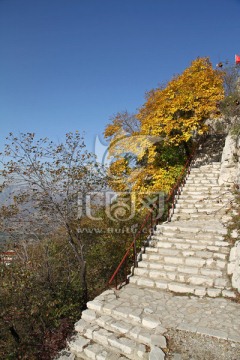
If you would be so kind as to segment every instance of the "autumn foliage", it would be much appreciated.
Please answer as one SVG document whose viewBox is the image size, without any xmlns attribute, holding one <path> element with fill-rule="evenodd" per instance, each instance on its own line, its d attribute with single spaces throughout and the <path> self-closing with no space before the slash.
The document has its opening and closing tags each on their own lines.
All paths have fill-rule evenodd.
<svg viewBox="0 0 240 360">
<path fill-rule="evenodd" d="M 110 140 L 109 153 L 112 160 L 109 170 L 109 184 L 116 191 L 129 191 L 144 192 L 169 191 L 181 171 L 183 163 L 191 150 L 192 145 L 197 136 L 201 135 L 208 131 L 207 119 L 213 120 L 219 116 L 217 104 L 224 98 L 223 79 L 222 71 L 214 70 L 208 58 L 197 58 L 183 73 L 175 77 L 165 86 L 149 91 L 146 97 L 146 101 L 135 116 L 124 113 L 118 113 L 107 126 L 105 130 L 105 137 Z"/>
</svg>

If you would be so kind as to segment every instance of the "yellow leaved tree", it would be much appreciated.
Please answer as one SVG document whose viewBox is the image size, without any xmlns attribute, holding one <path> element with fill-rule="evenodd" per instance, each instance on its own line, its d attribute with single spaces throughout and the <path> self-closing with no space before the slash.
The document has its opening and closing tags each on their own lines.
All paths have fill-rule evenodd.
<svg viewBox="0 0 240 360">
<path fill-rule="evenodd" d="M 160 191 L 168 192 L 174 184 L 180 173 L 184 163 L 191 150 L 192 144 L 198 135 L 202 135 L 209 130 L 205 120 L 213 120 L 219 116 L 218 103 L 224 98 L 223 81 L 223 75 L 221 71 L 213 69 L 208 58 L 197 58 L 183 73 L 175 77 L 164 87 L 152 90 L 147 93 L 146 101 L 136 115 L 130 115 L 126 112 L 117 114 L 105 128 L 105 138 L 109 140 L 109 154 L 112 160 L 109 170 L 109 185 L 116 191 L 131 191 L 148 193 Z"/>
</svg>

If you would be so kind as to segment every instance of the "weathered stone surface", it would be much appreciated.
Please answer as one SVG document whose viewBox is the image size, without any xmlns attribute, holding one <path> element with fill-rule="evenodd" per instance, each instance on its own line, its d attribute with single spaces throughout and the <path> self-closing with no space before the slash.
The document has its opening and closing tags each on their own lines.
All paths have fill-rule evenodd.
<svg viewBox="0 0 240 360">
<path fill-rule="evenodd" d="M 114 336 L 110 336 L 108 339 L 109 345 L 119 350 L 125 354 L 128 355 L 132 354 L 134 351 L 135 345 L 134 341 L 131 340 L 126 338 L 118 338 Z"/>
<path fill-rule="evenodd" d="M 202 297 L 206 295 L 207 291 L 205 287 L 195 287 L 194 294 L 198 296 Z"/>
<path fill-rule="evenodd" d="M 95 311 L 88 309 L 86 311 L 85 309 L 82 313 L 82 319 L 84 319 L 86 321 L 90 321 L 90 322 L 95 320 L 97 315 L 96 315 Z"/>
<path fill-rule="evenodd" d="M 142 325 L 149 329 L 153 329 L 157 327 L 157 326 L 161 324 L 160 323 L 157 319 L 158 318 L 151 316 L 153 317 L 147 316 L 149 317 L 144 317 L 142 320 Z"/>
<path fill-rule="evenodd" d="M 154 281 L 150 279 L 144 278 L 139 278 L 138 280 L 138 284 L 139 286 L 154 287 Z"/>
<path fill-rule="evenodd" d="M 219 289 L 207 289 L 207 294 L 211 297 L 216 297 L 221 295 L 221 290 Z"/>
<path fill-rule="evenodd" d="M 228 265 L 228 274 L 231 275 L 232 275 L 232 284 L 233 288 L 237 289 L 238 292 L 240 292 L 240 241 L 237 241 L 232 249 L 231 249 L 229 261 L 231 262 Z"/>
<path fill-rule="evenodd" d="M 197 333 L 202 334 L 219 338 L 227 340 L 228 336 L 228 334 L 226 332 L 219 330 L 212 329 L 207 327 L 198 327 L 197 329 Z"/>
<path fill-rule="evenodd" d="M 191 284 L 198 285 L 203 285 L 212 286 L 213 284 L 213 279 L 202 276 L 190 276 L 189 279 L 188 279 Z"/>
<path fill-rule="evenodd" d="M 161 280 L 163 281 L 156 281 L 155 284 L 157 289 L 164 289 L 164 290 L 168 289 L 168 285 L 167 281 Z"/>
<path fill-rule="evenodd" d="M 114 331 L 115 330 L 120 333 L 124 334 L 128 332 L 129 332 L 132 327 L 132 325 L 122 321 L 117 321 L 119 322 L 113 322 L 111 325 L 111 327 Z"/>
<path fill-rule="evenodd" d="M 170 291 L 172 291 L 178 293 L 194 293 L 194 286 L 184 285 L 186 284 L 171 283 L 168 287 Z"/>
<path fill-rule="evenodd" d="M 151 338 L 150 341 L 152 346 L 156 346 L 161 348 L 163 349 L 167 348 L 167 344 L 166 339 L 164 336 L 158 335 L 153 334 L 152 336 L 151 334 Z"/>
<path fill-rule="evenodd" d="M 240 163 L 239 141 L 238 140 L 235 136 L 229 135 L 228 135 L 225 142 L 225 146 L 223 150 L 221 162 L 221 166 L 219 180 L 219 184 L 221 185 L 226 183 L 230 184 L 239 183 L 240 179 L 239 173 Z"/>
<path fill-rule="evenodd" d="M 95 311 L 101 311 L 102 303 L 101 301 L 95 299 L 94 301 L 90 301 L 87 303 L 87 307 L 90 309 L 94 310 Z"/>
<path fill-rule="evenodd" d="M 227 290 L 223 290 L 222 293 L 223 296 L 231 298 L 236 298 L 236 294 L 232 291 Z"/>
<path fill-rule="evenodd" d="M 186 264 L 187 265 L 201 267 L 205 265 L 206 261 L 205 259 L 198 258 L 192 257 L 188 257 L 190 258 L 187 258 L 185 262 Z"/>
<path fill-rule="evenodd" d="M 100 330 L 94 332 L 93 335 L 93 340 L 97 341 L 98 342 L 103 345 L 107 346 L 108 345 L 108 341 L 112 334 L 112 333 L 106 330 L 101 328 L 102 329 L 98 329 Z"/>
<path fill-rule="evenodd" d="M 182 323 L 177 327 L 179 331 L 180 330 L 191 332 L 195 332 L 197 331 L 197 327 L 194 325 L 186 323 Z"/>
<path fill-rule="evenodd" d="M 83 332 L 88 323 L 84 320 L 82 319 L 80 319 L 75 325 L 75 330 L 79 332 Z"/>
<path fill-rule="evenodd" d="M 153 347 L 150 352 L 149 356 L 149 360 L 163 360 L 165 359 L 165 355 L 163 351 L 160 349 L 156 347 Z"/>
<path fill-rule="evenodd" d="M 88 357 L 90 359 L 95 360 L 97 355 L 102 352 L 103 348 L 103 347 L 98 344 L 91 344 L 93 345 L 89 345 L 86 349 L 85 347 L 84 352 Z"/>
<path fill-rule="evenodd" d="M 164 262 L 168 264 L 170 263 L 171 264 L 184 264 L 184 259 L 180 257 L 173 257 L 165 256 L 164 258 Z"/>
<path fill-rule="evenodd" d="M 173 353 L 172 358 L 172 360 L 182 360 L 182 358 L 181 354 L 175 353 Z"/>
<path fill-rule="evenodd" d="M 228 279 L 226 278 L 218 278 L 214 280 L 214 283 L 215 287 L 224 289 L 228 284 Z"/>
<path fill-rule="evenodd" d="M 76 354 L 83 351 L 83 350 L 90 342 L 90 340 L 83 337 L 79 335 L 76 336 L 76 337 L 72 339 L 69 343 L 69 348 L 70 346 L 71 352 L 72 352 Z"/>
<path fill-rule="evenodd" d="M 197 274 L 199 273 L 199 269 L 196 267 L 190 266 L 192 267 L 188 266 L 178 266 L 178 271 L 182 273 L 191 274 Z"/>
<path fill-rule="evenodd" d="M 75 355 L 68 351 L 64 350 L 60 352 L 57 356 L 57 357 L 54 358 L 54 360 L 75 360 Z"/>
</svg>

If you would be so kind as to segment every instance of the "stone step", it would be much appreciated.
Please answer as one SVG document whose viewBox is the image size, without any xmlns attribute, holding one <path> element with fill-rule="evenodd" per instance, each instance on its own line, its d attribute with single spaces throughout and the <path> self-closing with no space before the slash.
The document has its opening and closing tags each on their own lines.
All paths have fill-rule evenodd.
<svg viewBox="0 0 240 360">
<path fill-rule="evenodd" d="M 192 234 L 201 233 L 201 234 L 210 233 L 220 235 L 226 235 L 227 233 L 227 229 L 226 229 L 217 221 L 218 222 L 212 221 L 210 220 L 207 224 L 206 222 L 190 221 L 182 221 L 169 223 L 158 225 L 156 226 L 156 230 L 162 233 L 163 235 L 170 232 L 179 232 Z"/>
<path fill-rule="evenodd" d="M 205 172 L 199 171 L 191 172 L 188 176 L 187 178 L 193 179 L 195 178 L 202 179 L 206 179 L 213 180 L 218 179 L 219 175 L 219 172 L 217 171 L 213 172 L 209 170 L 210 171 L 203 171 Z"/>
<path fill-rule="evenodd" d="M 213 164 L 197 166 L 192 166 L 191 168 L 191 172 L 194 171 L 192 172 L 197 171 L 195 172 L 199 171 L 203 171 L 201 172 L 208 171 L 219 171 L 221 164 L 219 163 L 217 164 Z"/>
<path fill-rule="evenodd" d="M 156 317 L 151 310 L 146 309 L 141 306 L 140 309 L 138 302 L 135 306 L 129 302 L 127 297 L 124 301 L 119 301 L 117 297 L 113 297 L 111 301 L 104 302 L 100 296 L 87 303 L 88 309 L 82 312 L 82 317 L 75 326 L 75 330 L 79 333 L 80 343 L 85 345 L 83 349 L 75 349 L 69 344 L 71 351 L 81 358 L 85 358 L 89 344 L 94 344 L 97 351 L 100 346 L 104 347 L 105 352 L 110 352 L 119 356 L 121 354 L 130 359 L 150 359 L 154 349 L 159 348 L 158 354 L 161 354 L 160 359 L 164 360 L 164 352 L 160 349 L 167 349 L 166 339 L 163 335 L 167 330 L 161 326 L 161 322 Z M 89 359 L 99 359 L 93 355 Z M 103 359 L 108 359 L 108 357 L 103 357 Z M 77 341 L 73 340 L 73 344 Z"/>
<path fill-rule="evenodd" d="M 91 330 L 86 332 L 86 336 L 90 341 L 91 339 L 111 351 L 119 352 L 124 355 L 129 359 L 133 359 L 134 360 L 138 357 L 144 359 L 148 359 L 149 355 L 149 349 L 145 346 L 137 342 L 126 337 L 122 334 L 118 335 L 114 332 L 101 328 L 94 324 L 92 333 Z"/>
<path fill-rule="evenodd" d="M 230 245 L 222 236 L 213 235 L 212 237 L 208 236 L 205 236 L 201 234 L 197 234 L 192 236 L 190 234 L 186 234 L 176 233 L 175 237 L 174 234 L 170 233 L 166 233 L 165 235 L 159 234 L 152 235 L 151 239 L 149 243 L 150 246 L 156 246 L 155 244 L 158 242 L 170 243 L 179 244 L 177 243 L 192 244 L 201 246 L 204 245 L 219 247 L 222 247 L 227 249 L 231 246 Z"/>
<path fill-rule="evenodd" d="M 210 171 L 211 173 L 211 171 L 215 172 L 219 172 L 220 168 L 220 167 L 219 163 L 218 165 L 208 166 L 204 165 L 198 166 L 191 166 L 191 170 L 190 168 L 191 173 L 194 172 L 199 172 L 199 171 L 203 172 L 207 171 L 206 172 Z"/>
<path fill-rule="evenodd" d="M 138 268 L 153 270 L 161 270 L 165 272 L 185 274 L 192 275 L 200 275 L 218 277 L 222 275 L 223 273 L 223 269 L 215 269 L 208 267 L 206 267 L 202 268 L 203 267 L 180 265 L 166 264 L 160 261 L 150 262 L 146 260 L 143 260 L 138 262 Z"/>
<path fill-rule="evenodd" d="M 150 252 L 159 253 L 171 253 L 171 251 L 192 251 L 197 254 L 204 251 L 210 253 L 213 257 L 215 256 L 221 259 L 225 260 L 228 258 L 230 251 L 229 245 L 228 243 L 220 242 L 221 245 L 212 245 L 207 241 L 202 243 L 189 241 L 190 242 L 179 241 L 177 242 L 173 239 L 169 241 L 150 240 L 149 245 L 146 249 L 146 253 L 152 253 Z M 223 247 L 222 244 L 223 243 Z"/>
<path fill-rule="evenodd" d="M 199 268 L 197 269 L 203 268 L 211 270 L 218 270 L 223 271 L 221 270 L 227 271 L 227 263 L 225 260 L 217 258 L 205 258 L 193 256 L 186 257 L 182 256 L 175 257 L 175 256 L 166 255 L 162 255 L 155 253 L 144 253 L 146 254 L 142 254 L 142 260 L 146 262 L 156 262 L 170 266 L 189 266 Z"/>
<path fill-rule="evenodd" d="M 89 339 L 84 337 L 79 334 L 78 333 L 68 344 L 68 345 L 72 354 L 76 355 L 78 359 L 83 359 L 87 360 L 92 359 L 97 359 L 122 360 L 129 359 L 129 357 L 122 356 L 120 352 L 116 352 L 111 349 L 111 350 L 100 344 L 92 341 Z M 149 357 L 144 357 L 147 358 Z"/>
<path fill-rule="evenodd" d="M 203 197 L 198 199 L 191 196 L 186 197 L 184 196 L 183 198 L 179 198 L 175 199 L 175 204 L 180 204 L 183 206 L 188 206 L 189 204 L 193 205 L 197 204 L 197 206 L 206 206 L 211 207 L 211 205 L 216 206 L 223 206 L 221 207 L 227 206 L 230 202 L 230 201 L 227 197 L 223 196 L 224 197 L 218 196 L 216 196 L 211 198 Z"/>
<path fill-rule="evenodd" d="M 226 247 L 230 244 L 226 241 L 224 241 L 225 237 L 219 234 L 218 235 L 213 233 L 202 233 L 178 232 L 176 231 L 175 233 L 169 230 L 169 231 L 165 230 L 163 233 L 155 231 L 153 236 L 152 234 L 152 240 L 157 241 L 167 241 L 171 242 L 172 241 L 189 243 L 200 244 L 206 244 Z"/>
<path fill-rule="evenodd" d="M 155 269 L 150 269 L 143 267 L 138 267 L 134 269 L 134 275 L 138 275 L 137 276 L 155 280 L 160 280 L 173 281 L 193 285 L 197 285 L 209 287 L 216 287 L 224 289 L 225 288 L 230 288 L 231 284 L 227 278 L 223 278 L 223 272 L 219 270 L 201 269 L 198 271 L 201 273 L 194 274 L 196 273 L 191 273 L 176 271 L 167 271 Z M 183 270 L 188 270 L 183 267 L 182 266 Z"/>
<path fill-rule="evenodd" d="M 225 211 L 220 209 L 221 210 L 207 211 L 203 209 L 201 210 L 203 211 L 193 211 L 189 210 L 189 211 L 185 210 L 185 208 L 183 212 L 182 209 L 176 209 L 176 211 L 172 212 L 172 221 L 177 221 L 186 220 L 184 221 L 191 220 L 195 219 L 193 220 L 203 221 L 207 222 L 213 215 L 216 220 L 218 219 L 221 220 L 221 219 L 226 213 Z"/>
<path fill-rule="evenodd" d="M 171 292 L 186 294 L 193 294 L 197 296 L 203 296 L 216 297 L 221 296 L 234 298 L 235 296 L 234 292 L 230 290 L 218 288 L 209 287 L 197 285 L 191 285 L 182 283 L 163 280 L 155 280 L 135 275 L 130 278 L 130 283 L 143 287 L 173 291 Z"/>
<path fill-rule="evenodd" d="M 176 239 L 177 242 L 181 241 L 181 239 L 194 240 L 193 243 L 197 243 L 197 241 L 203 242 L 210 241 L 211 245 L 211 242 L 220 241 L 224 241 L 224 235 L 211 233 L 202 232 L 198 232 L 194 233 L 195 232 L 179 231 L 172 231 L 169 227 L 169 230 L 160 230 L 154 231 L 154 234 L 152 235 L 152 239 L 161 241 L 165 239 L 170 241 Z M 226 241 L 226 246 L 229 245 Z M 219 246 L 221 246 L 220 244 L 219 242 Z"/>
<path fill-rule="evenodd" d="M 221 188 L 220 190 L 218 186 L 212 187 L 211 185 L 195 184 L 186 184 L 182 189 L 182 194 L 185 193 L 193 193 L 193 192 L 198 194 L 200 191 L 200 194 L 208 194 L 206 195 L 218 193 L 219 195 L 221 192 Z"/>
<path fill-rule="evenodd" d="M 179 214 L 173 214 L 171 218 L 172 221 L 189 221 L 194 219 L 195 220 L 208 222 L 207 221 L 214 215 L 215 220 L 216 219 L 221 220 L 223 215 L 222 214 L 212 214 L 214 213 L 206 214 L 202 214 L 198 213 L 192 214 L 183 213 Z"/>
<path fill-rule="evenodd" d="M 186 180 L 185 185 L 194 185 L 201 186 L 199 185 L 219 186 L 221 188 L 218 183 L 218 179 L 200 179 L 196 177 L 188 177 Z"/>
<path fill-rule="evenodd" d="M 217 176 L 216 178 L 209 178 L 208 176 L 204 177 L 192 176 L 188 175 L 190 176 L 185 179 L 185 185 L 183 186 L 192 185 L 201 186 L 199 185 L 208 186 L 218 187 L 221 189 L 225 188 L 224 187 L 219 185 Z"/>
<path fill-rule="evenodd" d="M 211 184 L 192 184 L 186 183 L 183 188 L 184 192 L 188 191 L 195 192 L 205 192 L 209 193 L 209 191 L 214 191 L 221 192 L 222 190 L 222 188 L 220 186 Z"/>
<path fill-rule="evenodd" d="M 221 220 L 223 216 L 227 214 L 228 213 L 228 209 L 224 208 L 212 208 L 208 209 L 204 208 L 197 209 L 197 208 L 194 209 L 178 208 L 172 211 L 172 215 L 176 214 L 175 215 L 176 217 L 180 216 L 182 218 L 175 221 L 197 220 L 195 219 L 199 220 L 198 221 L 202 219 L 202 221 L 209 220 L 214 217 L 215 220 Z M 185 214 L 187 216 L 184 218 Z M 173 218 L 171 220 L 173 223 Z"/>
<path fill-rule="evenodd" d="M 190 199 L 198 201 L 207 200 L 209 201 L 214 200 L 218 200 L 218 199 L 222 201 L 222 200 L 226 201 L 230 201 L 231 200 L 231 196 L 229 200 L 229 193 L 219 194 L 208 194 L 206 197 L 206 194 L 186 194 L 183 192 L 180 196 L 180 198 L 181 200 Z"/>
<path fill-rule="evenodd" d="M 215 204 L 221 206 L 225 206 L 229 201 L 229 199 L 227 198 L 206 199 L 205 199 L 197 201 L 195 199 L 187 198 L 185 199 L 179 198 L 177 201 L 176 205 L 188 206 L 188 205 L 207 206 L 208 206 L 214 203 Z"/>
<path fill-rule="evenodd" d="M 108 331 L 113 331 L 116 337 L 125 338 L 136 343 L 135 353 L 138 346 L 144 347 L 149 355 L 147 358 L 152 359 L 152 351 L 156 348 L 166 350 L 167 344 L 166 339 L 163 335 L 167 330 L 161 324 L 159 315 L 155 314 L 152 308 L 144 307 L 138 302 L 133 302 L 134 294 L 130 294 L 131 298 L 128 298 L 129 294 L 125 294 L 127 296 L 118 301 L 118 299 L 108 302 L 100 301 L 96 298 L 92 301 L 88 303 L 88 310 L 84 311 L 87 313 L 83 318 L 96 317 L 95 325 L 97 322 L 97 324 Z M 76 326 L 76 330 L 82 332 L 85 325 L 81 323 L 81 320 Z M 163 360 L 165 355 L 162 351 L 157 353 L 162 355 L 156 359 Z M 139 351 L 135 359 L 140 359 L 144 358 L 140 351 Z M 155 301 L 154 305 L 152 300 L 151 303 L 155 308 L 159 302 Z"/>
<path fill-rule="evenodd" d="M 208 192 L 200 192 L 202 193 L 197 195 L 196 193 L 200 191 L 183 191 L 180 195 L 175 198 L 175 203 L 179 201 L 180 199 L 183 203 L 186 197 L 187 198 L 194 200 L 193 199 L 195 200 L 199 198 L 200 200 L 210 203 L 221 203 L 222 199 L 222 196 L 225 203 L 227 200 L 229 201 L 228 197 L 221 194 L 222 193 L 216 192 L 218 193 Z M 211 197 L 208 197 L 208 195 L 211 195 Z M 185 196 L 182 198 L 183 194 Z M 200 194 L 201 196 L 201 198 L 200 198 Z M 194 193 L 195 193 L 195 195 L 193 194 Z"/>
<path fill-rule="evenodd" d="M 225 200 L 225 202 L 220 201 L 218 198 L 206 201 L 204 197 L 200 199 L 193 199 L 190 195 L 189 197 L 185 199 L 185 198 L 180 201 L 182 202 L 179 202 L 179 199 L 176 199 L 174 204 L 175 208 L 181 207 L 182 208 L 195 208 L 193 207 L 199 208 L 203 208 L 205 207 L 210 209 L 213 208 L 219 209 L 220 208 L 227 209 L 231 208 L 231 204 L 230 201 Z M 187 202 L 187 200 L 191 200 L 191 202 Z"/>
<path fill-rule="evenodd" d="M 223 185 L 220 185 L 218 181 L 218 177 L 214 178 L 211 178 L 207 175 L 206 177 L 190 176 L 189 174 L 189 177 L 185 178 L 185 180 L 184 184 L 187 185 L 193 185 L 200 186 L 200 185 L 204 186 L 208 186 L 219 187 L 220 189 L 224 189 L 227 188 Z"/>
<path fill-rule="evenodd" d="M 199 165 L 194 165 L 193 163 L 191 169 L 194 170 L 200 169 L 203 170 L 205 169 L 206 170 L 216 169 L 217 170 L 220 168 L 221 164 L 220 162 L 213 162 L 209 164 Z"/>
<path fill-rule="evenodd" d="M 223 189 L 224 187 L 219 185 L 218 180 L 219 179 L 215 179 L 203 178 L 199 179 L 198 177 L 189 177 L 185 179 L 185 185 L 194 185 L 201 186 L 199 185 L 208 186 L 219 186 Z"/>
<path fill-rule="evenodd" d="M 176 207 L 174 210 L 174 214 L 184 213 L 187 214 L 193 214 L 197 213 L 202 214 L 216 214 L 214 213 L 222 214 L 222 215 L 226 213 L 227 209 L 221 206 L 222 207 L 208 207 L 210 208 L 202 207 L 186 207 L 188 208 L 182 207 Z"/>
<path fill-rule="evenodd" d="M 219 256 L 220 258 L 221 254 L 228 255 L 230 251 L 230 244 L 227 242 L 222 240 L 218 241 L 219 240 L 214 240 L 210 241 L 206 239 L 199 240 L 194 238 L 193 239 L 181 238 L 165 238 L 160 240 L 155 235 L 149 242 L 149 246 L 148 248 L 150 252 L 152 248 L 169 249 L 185 250 L 202 251 L 208 251 L 212 253 L 216 253 L 220 254 Z M 157 252 L 155 249 L 151 252 Z"/>
<path fill-rule="evenodd" d="M 139 316 L 141 312 L 137 309 L 133 308 L 132 318 L 126 319 L 124 316 L 124 312 L 116 317 L 115 312 L 117 311 L 112 311 L 111 315 L 106 315 L 103 308 L 101 313 L 97 310 L 93 310 L 99 306 L 94 300 L 89 305 L 89 309 L 91 309 L 91 312 L 95 312 L 96 320 L 94 323 L 90 323 L 82 319 L 75 324 L 75 330 L 83 336 L 92 340 L 94 339 L 94 332 L 98 332 L 102 329 L 106 330 L 111 333 L 114 333 L 116 337 L 121 338 L 125 338 L 133 341 L 136 348 L 141 344 L 141 349 L 143 354 L 148 353 L 149 351 L 148 347 L 157 346 L 164 349 L 167 347 L 166 338 L 162 334 L 167 330 L 159 325 L 153 328 L 149 328 L 138 323 L 141 321 L 141 317 Z M 141 354 L 139 350 L 138 355 L 140 359 Z M 95 339 L 100 340 L 98 335 Z M 156 319 L 155 321 L 154 326 L 156 325 Z M 106 345 L 106 339 L 105 341 L 105 347 Z"/>
<path fill-rule="evenodd" d="M 218 240 L 222 241 L 225 234 L 225 232 L 221 234 L 222 229 L 218 228 L 218 233 L 202 231 L 196 228 L 189 227 L 189 229 L 185 229 L 185 231 L 181 230 L 179 230 L 175 231 L 170 228 L 164 228 L 166 229 L 158 228 L 158 229 L 154 231 L 154 238 L 159 237 L 161 236 L 160 240 L 164 238 L 175 238 L 175 237 L 179 239 L 196 239 L 203 240 L 207 239 L 215 241 Z M 173 221 L 170 223 L 175 224 L 180 222 L 185 223 L 189 221 L 181 220 L 177 221 Z M 195 222 L 199 222 L 199 224 L 204 222 L 207 226 L 208 221 L 207 223 L 206 221 L 194 220 Z"/>
<path fill-rule="evenodd" d="M 211 161 L 211 163 L 210 164 L 200 165 L 202 166 L 196 165 L 195 166 L 193 162 L 193 166 L 192 164 L 193 168 L 201 168 L 199 167 L 204 168 L 219 168 L 221 166 L 221 162 L 219 161 Z M 203 152 L 202 150 L 201 153 Z"/>
<path fill-rule="evenodd" d="M 219 177 L 219 173 L 218 171 L 216 172 L 208 172 L 210 173 L 203 172 L 205 173 L 201 172 L 197 173 L 198 172 L 192 173 L 192 172 L 185 177 L 185 180 L 186 182 L 194 180 L 194 181 L 201 182 L 205 182 L 213 184 L 218 184 Z"/>
<path fill-rule="evenodd" d="M 215 195 L 217 198 L 217 195 L 221 195 L 218 190 L 210 189 L 212 190 L 203 190 L 203 192 L 200 188 L 198 191 L 194 190 L 193 191 L 186 189 L 186 190 L 184 189 L 183 191 L 184 195 L 192 196 L 196 196 L 196 195 L 204 197 L 208 197 L 211 193 L 211 195 Z"/>
<path fill-rule="evenodd" d="M 194 168 L 190 169 L 189 177 L 190 176 L 194 176 L 194 174 L 206 174 L 215 175 L 219 175 L 219 170 L 221 169 L 213 168 Z"/>
<path fill-rule="evenodd" d="M 145 254 L 155 254 L 163 256 L 184 257 L 194 257 L 198 258 L 207 259 L 213 258 L 215 259 L 226 260 L 228 254 L 223 254 L 216 252 L 200 250 L 188 249 L 164 249 L 160 247 L 151 247 L 153 248 L 148 247 L 146 250 Z"/>
<path fill-rule="evenodd" d="M 190 209 L 210 209 L 212 208 L 217 209 L 225 208 L 226 206 L 226 204 L 215 202 L 217 203 L 210 202 L 206 203 L 202 202 L 193 202 L 189 203 L 185 202 L 180 202 L 182 203 L 177 202 L 175 205 L 175 209 L 181 208 Z"/>
<path fill-rule="evenodd" d="M 135 302 L 133 306 L 132 298 L 134 295 L 131 296 L 131 301 L 132 305 L 130 308 L 130 299 L 126 298 L 122 301 L 123 300 L 119 301 L 117 297 L 106 303 L 100 300 L 101 296 L 87 303 L 88 309 L 83 312 L 84 315 L 81 317 L 86 321 L 94 321 L 91 319 L 99 319 L 103 316 L 107 316 L 112 317 L 113 321 L 117 321 L 121 320 L 132 326 L 128 331 L 129 336 L 135 326 L 137 326 L 142 330 L 151 331 L 151 334 L 163 334 L 166 330 L 162 328 L 160 320 L 154 316 L 153 312 L 148 313 L 147 309 L 139 308 L 139 304 Z M 137 337 L 134 334 L 133 337 L 136 340 Z"/>
</svg>

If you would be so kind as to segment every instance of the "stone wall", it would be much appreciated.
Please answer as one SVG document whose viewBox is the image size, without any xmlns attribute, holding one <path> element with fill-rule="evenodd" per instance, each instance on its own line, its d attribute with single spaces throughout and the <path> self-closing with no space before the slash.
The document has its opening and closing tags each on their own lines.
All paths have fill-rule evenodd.
<svg viewBox="0 0 240 360">
<path fill-rule="evenodd" d="M 240 185 L 240 136 L 234 136 L 230 134 L 228 134 L 226 138 L 225 144 L 222 155 L 219 182 L 220 185 L 224 184 L 228 184 L 231 185 L 236 184 Z"/>
<path fill-rule="evenodd" d="M 233 288 L 240 292 L 240 241 L 236 241 L 236 242 L 232 249 L 231 249 L 228 267 L 228 273 L 231 277 L 232 275 L 232 284 Z"/>
<path fill-rule="evenodd" d="M 221 185 L 236 185 L 240 186 L 240 136 L 236 136 L 228 134 L 225 141 L 225 144 L 222 155 L 220 172 L 219 183 Z M 234 237 L 236 240 L 235 244 L 232 248 L 230 254 L 228 268 L 228 273 L 231 277 L 232 285 L 233 288 L 240 292 L 240 234 L 234 229 Z"/>
</svg>

